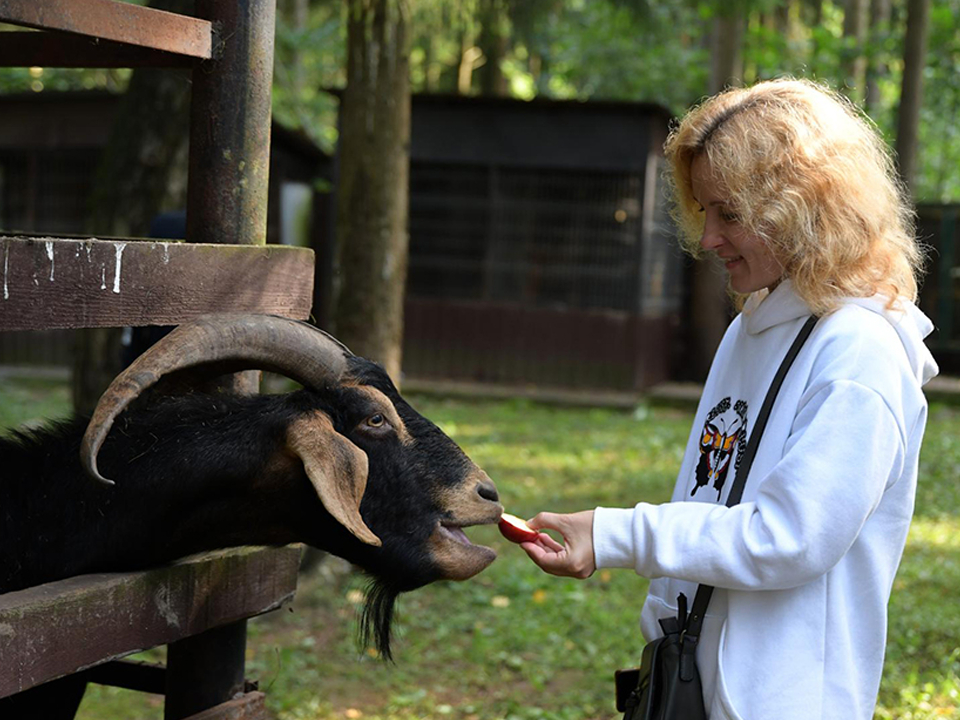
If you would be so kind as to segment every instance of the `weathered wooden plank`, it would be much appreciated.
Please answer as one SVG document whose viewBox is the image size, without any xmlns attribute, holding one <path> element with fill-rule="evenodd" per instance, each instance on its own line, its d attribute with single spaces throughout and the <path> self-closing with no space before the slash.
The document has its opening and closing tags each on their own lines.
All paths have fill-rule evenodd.
<svg viewBox="0 0 960 720">
<path fill-rule="evenodd" d="M 209 709 L 186 718 L 186 720 L 267 720 L 271 717 L 265 706 L 265 695 L 261 692 L 250 692 Z"/>
<path fill-rule="evenodd" d="M 197 58 L 210 59 L 212 51 L 212 24 L 205 20 L 112 0 L 0 0 L 0 21 L 40 29 L 61 31 L 170 52 Z"/>
<path fill-rule="evenodd" d="M 0 697 L 5 697 L 53 679 L 148 648 L 167 643 L 277 608 L 294 596 L 300 550 L 294 546 L 278 549 L 250 548 L 207 554 L 148 572 L 81 576 L 0 596 Z"/>
<path fill-rule="evenodd" d="M 28 67 L 32 66 L 66 68 L 83 68 L 192 67 L 198 60 L 188 56 L 108 41 L 99 41 L 91 38 L 58 33 L 24 31 L 20 32 L 4 32 L 0 46 L 0 67 Z"/>
<path fill-rule="evenodd" d="M 273 314 L 298 319 L 309 318 L 314 275 L 312 250 L 278 245 L 231 245 L 133 240 L 116 240 L 0 237 L 0 331 L 27 329 L 175 325 L 203 314 L 222 312 L 244 312 Z"/>
</svg>

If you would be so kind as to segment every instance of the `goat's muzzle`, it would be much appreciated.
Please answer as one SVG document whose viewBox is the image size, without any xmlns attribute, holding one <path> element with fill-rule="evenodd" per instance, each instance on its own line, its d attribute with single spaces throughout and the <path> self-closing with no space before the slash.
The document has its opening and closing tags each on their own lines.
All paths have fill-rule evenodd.
<svg viewBox="0 0 960 720">
<path fill-rule="evenodd" d="M 437 499 L 444 513 L 428 540 L 431 556 L 443 579 L 465 580 L 479 573 L 496 559 L 496 553 L 492 548 L 472 543 L 462 528 L 497 523 L 503 511 L 495 485 L 481 469 L 475 467 L 468 475 L 466 480 L 454 488 L 445 489 Z"/>
</svg>

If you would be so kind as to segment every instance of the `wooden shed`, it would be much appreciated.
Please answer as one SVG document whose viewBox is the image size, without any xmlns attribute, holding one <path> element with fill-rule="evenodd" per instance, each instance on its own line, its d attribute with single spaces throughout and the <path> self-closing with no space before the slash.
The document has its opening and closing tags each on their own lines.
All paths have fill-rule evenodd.
<svg viewBox="0 0 960 720">
<path fill-rule="evenodd" d="M 668 378 L 681 310 L 682 261 L 663 202 L 662 149 L 671 115 L 660 105 L 640 103 L 537 101 L 421 95 L 413 97 L 410 184 L 410 260 L 405 318 L 404 373 L 408 378 L 619 391 L 640 390 Z"/>
<path fill-rule="evenodd" d="M 955 374 L 960 372 L 960 204 L 920 204 L 917 208 L 917 228 L 919 240 L 929 249 L 925 276 L 920 295 L 920 308 L 934 321 L 935 329 L 927 341 L 943 373 Z"/>
<path fill-rule="evenodd" d="M 121 98 L 119 94 L 103 91 L 47 91 L 35 93 L 0 94 L 0 227 L 9 230 L 50 233 L 76 231 L 84 225 L 87 211 L 88 193 L 101 154 L 107 142 Z M 271 131 L 270 186 L 267 233 L 268 243 L 299 244 L 295 218 L 314 193 L 316 180 L 330 176 L 330 157 L 303 135 L 274 122 Z"/>
<path fill-rule="evenodd" d="M 101 154 L 107 144 L 121 96 L 105 91 L 48 91 L 0 95 L 0 228 L 7 232 L 60 234 L 81 232 L 88 214 L 88 196 Z M 315 245 L 311 234 L 318 228 L 326 229 L 330 193 L 317 190 L 317 181 L 331 176 L 331 158 L 305 136 L 274 122 L 271 131 L 267 241 L 272 244 Z M 72 330 L 46 330 L 26 333 L 0 333 L 0 364 L 70 365 L 72 349 Z"/>
</svg>

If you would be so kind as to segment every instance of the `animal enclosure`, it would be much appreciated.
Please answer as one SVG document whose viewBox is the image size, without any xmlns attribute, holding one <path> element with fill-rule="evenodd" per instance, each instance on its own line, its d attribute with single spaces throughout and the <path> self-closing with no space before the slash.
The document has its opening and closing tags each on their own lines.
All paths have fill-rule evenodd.
<svg viewBox="0 0 960 720">
<path fill-rule="evenodd" d="M 672 227 L 665 209 L 661 159 L 670 113 L 656 104 L 503 100 L 420 96 L 413 101 L 410 189 L 410 273 L 406 313 L 405 370 L 410 376 L 585 389 L 637 391 L 668 378 L 680 315 L 682 279 L 680 255 L 671 242 Z"/>
<path fill-rule="evenodd" d="M 263 246 L 266 222 L 266 171 L 269 160 L 270 94 L 275 6 L 273 0 L 222 3 L 200 0 L 195 17 L 180 16 L 112 0 L 78 0 L 69 4 L 45 0 L 6 0 L 0 3 L 0 21 L 37 29 L 43 32 L 5 32 L 0 48 L 0 64 L 7 66 L 92 67 L 176 67 L 193 69 L 191 139 L 186 244 L 147 243 L 131 239 L 110 240 L 12 236 L 0 238 L 3 277 L 0 301 L 0 331 L 176 323 L 213 311 L 272 312 L 298 318 L 307 317 L 312 299 L 313 259 L 310 250 L 289 248 L 279 254 Z M 86 576 L 3 594 L 0 605 L 0 700 L 8 717 L 71 717 L 88 679 L 166 694 L 165 717 L 172 720 L 209 710 L 207 717 L 264 717 L 263 696 L 244 685 L 245 619 L 281 605 L 295 590 L 296 549 L 236 553 L 123 577 Z M 127 653 L 170 642 L 167 668 L 148 668 L 113 662 Z M 263 292 L 242 293 L 259 285 Z"/>
</svg>

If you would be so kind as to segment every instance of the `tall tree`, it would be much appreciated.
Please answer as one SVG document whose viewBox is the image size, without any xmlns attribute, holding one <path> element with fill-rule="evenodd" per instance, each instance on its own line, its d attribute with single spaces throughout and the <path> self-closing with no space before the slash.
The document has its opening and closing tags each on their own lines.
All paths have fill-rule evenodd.
<svg viewBox="0 0 960 720">
<path fill-rule="evenodd" d="M 888 31 L 891 15 L 891 0 L 871 0 L 870 7 L 869 35 L 871 48 L 867 55 L 866 83 L 864 105 L 868 113 L 874 114 L 879 109 L 881 102 L 879 79 L 887 73 L 887 67 L 879 47 L 882 39 Z"/>
<path fill-rule="evenodd" d="M 399 383 L 402 351 L 403 303 L 407 269 L 408 245 L 408 194 L 410 115 L 407 26 L 409 10 L 406 0 L 348 0 L 347 83 L 342 99 L 337 219 L 338 268 L 334 322 L 336 334 L 355 352 L 379 361 L 395 381 Z"/>
<path fill-rule="evenodd" d="M 502 66 L 508 50 L 509 40 L 509 31 L 508 8 L 506 0 L 479 0 L 478 10 L 479 30 L 477 45 L 485 61 L 477 70 L 481 94 L 485 96 L 507 96 L 510 90 Z"/>
<path fill-rule="evenodd" d="M 906 32 L 904 44 L 903 74 L 897 125 L 896 150 L 901 178 L 913 194 L 917 164 L 919 124 L 923 93 L 923 71 L 926 61 L 927 39 L 929 20 L 929 0 L 908 0 Z"/>
<path fill-rule="evenodd" d="M 844 92 L 853 99 L 863 98 L 866 73 L 866 58 L 864 45 L 866 37 L 869 4 L 869 0 L 846 0 L 843 25 L 843 34 L 845 39 L 843 68 L 844 76 Z"/>
<path fill-rule="evenodd" d="M 690 271 L 690 313 L 691 321 L 688 325 L 686 343 L 690 351 L 686 367 L 692 376 L 701 379 L 705 377 L 714 354 L 730 321 L 731 307 L 726 289 L 725 275 L 718 258 L 709 254 L 693 265 Z M 709 92 L 714 94 L 726 88 L 742 84 L 743 68 L 743 44 L 745 16 L 739 2 L 720 8 L 714 19 L 710 41 L 712 59 Z"/>
<path fill-rule="evenodd" d="M 190 71 L 147 68 L 138 68 L 133 74 L 119 105 L 108 143 L 98 166 L 90 200 L 90 214 L 86 230 L 92 236 L 147 236 L 152 218 L 161 211 L 184 208 L 186 191 L 189 129 Z M 74 408 L 80 412 L 90 412 L 105 388 L 121 368 L 120 328 L 78 330 L 75 347 L 72 388 Z M 170 12 L 188 14 L 193 11 L 193 0 L 155 0 L 150 6 Z"/>
<path fill-rule="evenodd" d="M 745 24 L 745 16 L 738 2 L 731 5 L 720 7 L 714 19 L 710 41 L 712 61 L 711 66 L 710 89 L 711 94 L 718 92 L 725 87 L 741 85 L 743 77 L 743 44 Z"/>
</svg>

